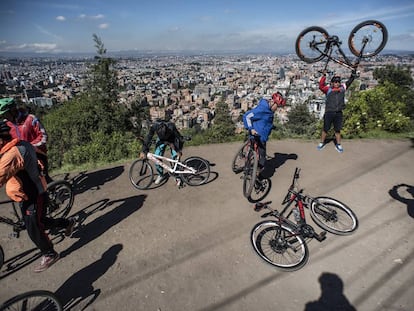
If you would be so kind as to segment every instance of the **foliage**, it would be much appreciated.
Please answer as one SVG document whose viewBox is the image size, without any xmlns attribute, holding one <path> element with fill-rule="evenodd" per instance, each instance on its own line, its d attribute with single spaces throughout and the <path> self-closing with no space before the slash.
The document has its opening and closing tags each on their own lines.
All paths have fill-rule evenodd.
<svg viewBox="0 0 414 311">
<path fill-rule="evenodd" d="M 206 131 L 207 137 L 208 142 L 212 143 L 216 143 L 228 141 L 230 137 L 234 136 L 235 130 L 235 125 L 232 121 L 227 104 L 221 102 L 216 105 L 215 115 L 213 121 L 214 122 L 212 128 Z"/>
<path fill-rule="evenodd" d="M 410 68 L 406 66 L 396 66 L 393 64 L 389 64 L 384 67 L 374 69 L 373 74 L 374 79 L 378 80 L 379 84 L 382 85 L 388 82 L 392 83 L 401 87 L 408 88 L 413 87 L 413 79 L 411 75 Z"/>
<path fill-rule="evenodd" d="M 385 82 L 373 89 L 360 92 L 354 95 L 347 105 L 344 111 L 345 121 L 343 131 L 344 135 L 351 137 L 358 137 L 365 132 L 377 129 L 381 129 L 386 131 L 398 133 L 407 130 L 410 125 L 410 118 L 403 113 L 406 111 L 406 105 L 401 94 L 401 88 L 389 82 Z"/>
<path fill-rule="evenodd" d="M 291 108 L 287 115 L 288 121 L 285 126 L 288 131 L 294 135 L 309 137 L 313 136 L 316 130 L 316 119 L 309 111 L 307 103 L 299 104 Z"/>
<path fill-rule="evenodd" d="M 141 121 L 148 111 L 141 106 L 139 99 L 132 103 L 129 107 L 119 102 L 118 97 L 119 87 L 117 83 L 117 73 L 113 68 L 114 60 L 105 57 L 106 50 L 100 38 L 94 35 L 94 40 L 96 44 L 98 55 L 95 59 L 96 63 L 91 68 L 87 85 L 87 90 L 61 106 L 55 107 L 46 115 L 43 122 L 49 134 L 48 151 L 49 160 L 51 169 L 59 168 L 63 165 L 79 165 L 86 162 L 97 163 L 105 160 L 109 162 L 137 155 L 135 135 L 139 135 L 141 131 Z"/>
</svg>

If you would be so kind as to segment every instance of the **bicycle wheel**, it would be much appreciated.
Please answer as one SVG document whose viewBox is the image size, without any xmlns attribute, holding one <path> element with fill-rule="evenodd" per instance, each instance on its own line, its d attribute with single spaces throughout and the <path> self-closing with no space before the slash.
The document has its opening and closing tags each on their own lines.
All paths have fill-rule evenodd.
<svg viewBox="0 0 414 311">
<path fill-rule="evenodd" d="M 52 182 L 47 185 L 48 200 L 46 204 L 46 215 L 53 218 L 62 218 L 66 217 L 69 213 L 72 207 L 74 200 L 74 195 L 72 187 L 70 183 L 64 180 L 58 180 Z"/>
<path fill-rule="evenodd" d="M 270 192 L 271 188 L 271 179 L 267 178 L 260 180 L 256 180 L 252 191 L 248 199 L 249 202 L 254 203 L 262 201 L 268 194 Z"/>
<path fill-rule="evenodd" d="M 1 269 L 4 263 L 4 252 L 2 247 L 1 246 L 0 244 L 0 269 Z"/>
<path fill-rule="evenodd" d="M 249 148 L 249 141 L 247 140 L 240 148 L 236 154 L 232 162 L 232 168 L 233 172 L 237 174 L 242 172 L 246 161 L 246 156 L 248 152 Z"/>
<path fill-rule="evenodd" d="M 355 56 L 363 58 L 371 57 L 377 55 L 385 46 L 388 39 L 388 32 L 385 26 L 380 22 L 373 20 L 368 20 L 361 23 L 354 27 L 349 36 L 348 41 L 348 45 L 350 50 Z"/>
<path fill-rule="evenodd" d="M 145 159 L 136 159 L 132 164 L 129 171 L 129 178 L 133 186 L 138 189 L 143 190 L 147 189 L 152 183 L 154 178 L 154 170 L 150 163 Z"/>
<path fill-rule="evenodd" d="M 273 266 L 286 271 L 291 271 L 299 269 L 305 265 L 308 260 L 309 254 L 308 248 L 306 243 L 302 236 L 296 234 L 293 228 L 285 224 L 280 225 L 275 221 L 262 221 L 254 226 L 251 232 L 251 242 L 256 253 L 265 261 Z"/>
<path fill-rule="evenodd" d="M 258 156 L 256 152 L 255 151 L 250 149 L 247 155 L 246 163 L 244 168 L 243 185 L 243 193 L 246 198 L 249 198 L 254 187 L 257 175 L 258 160 Z"/>
<path fill-rule="evenodd" d="M 341 235 L 346 235 L 350 234 L 356 230 L 358 226 L 358 221 L 356 216 L 351 209 L 341 202 L 335 199 L 328 197 L 316 197 L 311 203 L 310 210 L 310 214 L 315 223 L 325 230 L 334 234 Z"/>
<path fill-rule="evenodd" d="M 43 310 L 52 311 L 62 311 L 63 309 L 62 305 L 56 295 L 51 292 L 43 290 L 37 290 L 24 293 L 16 296 L 10 299 L 0 306 L 0 311 L 13 310 L 34 310 L 39 311 Z"/>
<path fill-rule="evenodd" d="M 208 161 L 199 157 L 192 157 L 185 159 L 183 162 L 185 165 L 195 169 L 197 173 L 193 174 L 182 174 L 181 176 L 185 183 L 191 186 L 196 186 L 201 185 L 207 182 L 209 178 L 210 174 L 210 165 Z"/>
<path fill-rule="evenodd" d="M 327 53 L 327 42 L 329 35 L 327 31 L 324 28 L 316 26 L 312 26 L 303 30 L 298 36 L 295 43 L 295 48 L 297 56 L 303 61 L 308 63 L 312 63 L 320 61 L 324 58 L 323 52 Z"/>
</svg>

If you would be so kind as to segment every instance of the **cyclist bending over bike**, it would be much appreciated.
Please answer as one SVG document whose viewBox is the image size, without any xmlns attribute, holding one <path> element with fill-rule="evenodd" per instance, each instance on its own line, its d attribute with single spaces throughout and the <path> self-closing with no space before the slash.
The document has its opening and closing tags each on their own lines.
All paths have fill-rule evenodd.
<svg viewBox="0 0 414 311">
<path fill-rule="evenodd" d="M 259 178 L 261 177 L 260 173 L 263 169 L 265 165 L 266 159 L 266 143 L 273 128 L 274 114 L 278 107 L 283 107 L 286 103 L 286 98 L 285 100 L 280 92 L 277 92 L 272 95 L 272 99 L 268 100 L 264 98 L 261 99 L 256 107 L 246 112 L 243 116 L 244 127 L 249 131 L 249 135 L 258 136 L 259 159 L 258 163 L 259 171 Z"/>
<path fill-rule="evenodd" d="M 157 135 L 155 154 L 163 156 L 165 152 L 166 147 L 169 146 L 171 150 L 171 155 L 172 159 L 176 159 L 181 157 L 184 140 L 182 135 L 181 135 L 173 122 L 164 120 L 157 120 L 150 128 L 149 132 L 145 139 L 143 143 L 143 148 L 139 158 L 146 158 L 146 155 L 149 151 L 152 141 L 154 134 L 158 134 Z M 156 165 L 156 168 L 158 175 L 157 179 L 155 180 L 155 184 L 160 184 L 166 177 L 163 171 L 163 169 L 160 165 Z M 177 179 L 177 184 L 181 181 Z"/>
</svg>

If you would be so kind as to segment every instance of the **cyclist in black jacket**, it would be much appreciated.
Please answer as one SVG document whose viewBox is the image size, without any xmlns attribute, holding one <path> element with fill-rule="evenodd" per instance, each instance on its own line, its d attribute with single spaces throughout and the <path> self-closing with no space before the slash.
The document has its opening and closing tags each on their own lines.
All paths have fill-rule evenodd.
<svg viewBox="0 0 414 311">
<path fill-rule="evenodd" d="M 341 136 L 340 132 L 342 128 L 343 118 L 343 114 L 342 112 L 345 107 L 345 92 L 354 80 L 356 76 L 356 72 L 352 71 L 351 75 L 345 83 L 341 84 L 341 76 L 335 75 L 332 77 L 330 85 L 326 85 L 326 73 L 325 71 L 319 82 L 319 89 L 326 95 L 324 121 L 320 142 L 317 147 L 318 151 L 324 148 L 327 134 L 333 123 L 335 134 L 336 143 L 335 146 L 336 150 L 341 153 L 343 152 L 343 148 L 341 144 Z"/>
<path fill-rule="evenodd" d="M 174 159 L 181 157 L 182 153 L 183 144 L 184 140 L 182 136 L 179 132 L 174 123 L 169 121 L 163 120 L 159 120 L 150 127 L 149 132 L 144 141 L 142 151 L 140 155 L 141 158 L 145 158 L 150 148 L 154 134 L 157 134 L 156 148 L 154 154 L 163 156 L 165 152 L 166 147 L 169 146 L 171 150 L 171 158 Z M 160 184 L 166 177 L 163 172 L 163 167 L 156 165 L 158 176 L 156 180 L 155 179 L 155 184 Z"/>
</svg>

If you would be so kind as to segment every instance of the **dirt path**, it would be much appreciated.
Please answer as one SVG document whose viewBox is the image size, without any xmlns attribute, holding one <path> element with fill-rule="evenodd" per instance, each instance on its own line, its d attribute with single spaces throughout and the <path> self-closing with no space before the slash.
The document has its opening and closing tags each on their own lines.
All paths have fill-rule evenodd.
<svg viewBox="0 0 414 311">
<path fill-rule="evenodd" d="M 132 187 L 128 179 L 129 163 L 87 173 L 77 186 L 78 192 L 72 214 L 82 215 L 83 225 L 69 238 L 55 240 L 57 250 L 61 252 L 63 258 L 48 270 L 39 274 L 33 273 L 35 250 L 24 231 L 20 239 L 8 239 L 9 227 L 0 224 L 0 242 L 5 250 L 9 265 L 17 255 L 19 269 L 8 270 L 6 265 L 0 272 L 0 302 L 19 293 L 34 289 L 46 289 L 57 293 L 66 306 L 66 310 L 80 310 L 88 304 L 87 310 L 163 310 L 191 311 L 240 310 L 322 310 L 322 300 L 332 311 L 342 302 L 347 302 L 358 310 L 414 310 L 414 298 L 412 294 L 414 269 L 414 249 L 412 238 L 414 231 L 414 148 L 409 140 L 370 140 L 344 141 L 345 152 L 339 155 L 331 144 L 321 151 L 316 151 L 316 142 L 288 141 L 270 141 L 268 148 L 271 170 L 272 189 L 268 197 L 276 207 L 285 195 L 295 167 L 302 167 L 301 186 L 312 195 L 327 195 L 343 201 L 355 211 L 360 222 L 360 228 L 351 236 L 335 236 L 330 233 L 324 242 L 310 241 L 310 259 L 305 267 L 295 272 L 281 272 L 263 262 L 253 251 L 249 241 L 251 227 L 262 219 L 242 195 L 242 181 L 230 169 L 231 160 L 240 144 L 214 145 L 186 148 L 184 156 L 196 155 L 204 157 L 213 163 L 211 181 L 203 186 L 177 189 L 172 181 L 149 191 L 139 191 Z M 401 183 L 411 185 L 410 194 L 405 187 L 393 188 Z M 7 209 L 3 205 L 0 214 L 8 214 Z M 320 281 L 324 285 L 322 299 Z"/>
</svg>

